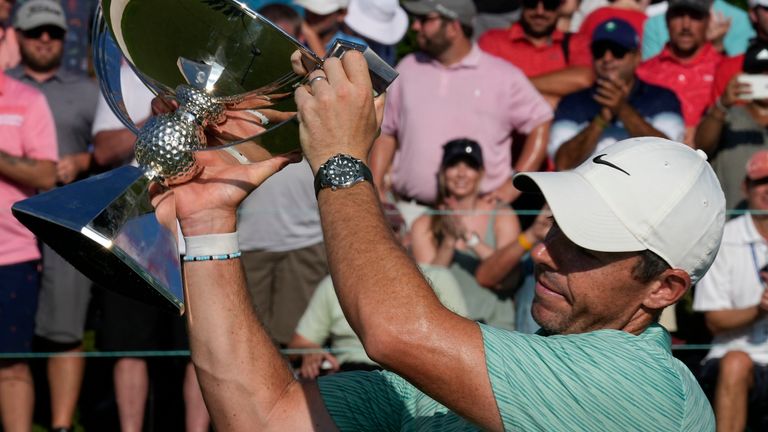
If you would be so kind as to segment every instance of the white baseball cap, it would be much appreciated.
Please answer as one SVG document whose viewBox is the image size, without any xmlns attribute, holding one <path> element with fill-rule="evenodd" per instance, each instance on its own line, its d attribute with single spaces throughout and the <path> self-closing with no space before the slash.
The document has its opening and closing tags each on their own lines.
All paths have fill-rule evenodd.
<svg viewBox="0 0 768 432">
<path fill-rule="evenodd" d="M 294 0 L 293 3 L 304 8 L 309 11 L 317 15 L 328 15 L 342 9 L 346 9 L 349 3 L 349 0 Z"/>
<path fill-rule="evenodd" d="M 571 171 L 524 173 L 514 176 L 514 185 L 522 191 L 543 193 L 560 228 L 572 242 L 587 249 L 606 252 L 653 251 L 672 267 L 686 271 L 694 283 L 705 274 L 718 252 L 725 221 L 725 198 L 718 180 L 701 150 L 696 151 L 683 144 L 655 137 L 644 137 L 624 140 L 607 147 Z"/>
<path fill-rule="evenodd" d="M 768 0 L 748 0 L 748 5 L 750 9 L 755 7 L 760 6 L 768 7 Z"/>
<path fill-rule="evenodd" d="M 55 0 L 29 0 L 20 6 L 16 12 L 14 26 L 20 30 L 25 31 L 38 27 L 48 25 L 52 25 L 67 31 L 67 24 L 64 11 L 59 1 Z"/>
<path fill-rule="evenodd" d="M 407 31 L 408 25 L 408 16 L 404 9 L 400 7 L 398 0 L 350 0 L 345 22 L 355 32 L 374 41 L 387 45 L 391 45 L 400 41 Z"/>
</svg>

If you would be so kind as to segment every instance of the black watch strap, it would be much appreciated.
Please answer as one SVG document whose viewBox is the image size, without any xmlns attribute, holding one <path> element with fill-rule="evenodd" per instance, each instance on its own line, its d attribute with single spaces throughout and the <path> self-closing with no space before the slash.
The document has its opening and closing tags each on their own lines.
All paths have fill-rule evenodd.
<svg viewBox="0 0 768 432">
<path fill-rule="evenodd" d="M 332 157 L 322 165 L 319 168 L 314 178 L 314 185 L 316 197 L 321 189 L 330 187 L 334 189 L 339 188 L 348 188 L 353 186 L 360 181 L 345 185 L 339 185 L 335 186 L 329 183 L 323 183 L 326 178 L 325 171 L 327 165 L 331 160 L 340 156 L 348 157 L 357 161 L 360 169 L 361 181 L 366 181 L 373 184 L 373 176 L 371 171 L 367 165 L 359 159 L 345 155 L 337 155 Z"/>
</svg>

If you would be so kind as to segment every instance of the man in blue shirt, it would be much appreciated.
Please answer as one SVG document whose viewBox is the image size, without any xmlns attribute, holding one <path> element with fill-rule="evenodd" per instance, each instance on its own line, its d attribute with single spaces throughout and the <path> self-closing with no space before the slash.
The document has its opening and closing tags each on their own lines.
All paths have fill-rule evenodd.
<svg viewBox="0 0 768 432">
<path fill-rule="evenodd" d="M 682 141 L 685 130 L 679 100 L 671 90 L 649 84 L 639 79 L 635 73 L 640 61 L 638 36 L 630 24 L 620 19 L 611 19 L 603 23 L 594 30 L 591 46 L 593 65 L 597 79 L 592 87 L 569 95 L 563 98 L 557 108 L 551 130 L 548 151 L 559 170 L 574 168 L 592 155 L 609 145 L 626 138 L 644 136 L 653 136 Z"/>
</svg>

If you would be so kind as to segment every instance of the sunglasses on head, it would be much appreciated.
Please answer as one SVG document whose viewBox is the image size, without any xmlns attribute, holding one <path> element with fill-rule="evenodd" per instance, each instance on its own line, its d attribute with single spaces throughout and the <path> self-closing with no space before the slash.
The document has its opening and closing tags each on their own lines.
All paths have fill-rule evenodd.
<svg viewBox="0 0 768 432">
<path fill-rule="evenodd" d="M 41 38 L 44 33 L 47 33 L 50 38 L 54 40 L 61 40 L 64 38 L 66 31 L 60 27 L 49 25 L 37 27 L 27 30 L 22 31 L 23 36 L 27 38 L 33 39 L 37 39 Z"/>
<path fill-rule="evenodd" d="M 523 0 L 522 2 L 523 8 L 528 9 L 533 9 L 537 8 L 539 3 L 543 3 L 544 10 L 553 11 L 557 10 L 560 6 L 562 0 Z"/>
<path fill-rule="evenodd" d="M 594 59 L 600 59 L 604 57 L 606 53 L 610 51 L 613 57 L 617 59 L 621 59 L 625 57 L 630 50 L 620 45 L 614 43 L 608 42 L 599 42 L 591 44 L 591 49 L 592 55 Z"/>
</svg>

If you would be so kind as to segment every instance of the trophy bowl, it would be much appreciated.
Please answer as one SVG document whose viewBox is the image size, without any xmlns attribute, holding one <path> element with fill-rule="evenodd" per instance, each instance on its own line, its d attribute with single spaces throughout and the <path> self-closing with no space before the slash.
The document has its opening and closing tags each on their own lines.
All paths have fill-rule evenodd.
<svg viewBox="0 0 768 432">
<path fill-rule="evenodd" d="M 13 214 L 44 242 L 100 286 L 179 313 L 184 313 L 183 285 L 177 223 L 174 214 L 159 216 L 154 210 L 150 190 L 190 179 L 197 173 L 195 154 L 201 151 L 219 151 L 222 159 L 233 164 L 252 163 L 300 149 L 294 92 L 307 78 L 291 71 L 290 57 L 297 49 L 307 70 L 321 68 L 324 61 L 288 34 L 242 2 L 228 0 L 101 0 L 93 28 L 94 63 L 104 98 L 120 120 L 137 135 L 135 150 L 137 166 L 126 166 L 14 203 Z M 120 66 L 125 61 L 154 94 L 177 100 L 178 110 L 152 117 L 139 129 L 127 113 L 120 85 Z M 384 92 L 398 74 L 368 47 L 337 40 L 326 57 L 340 57 L 350 50 L 362 51 L 369 67 L 375 95 Z"/>
</svg>

